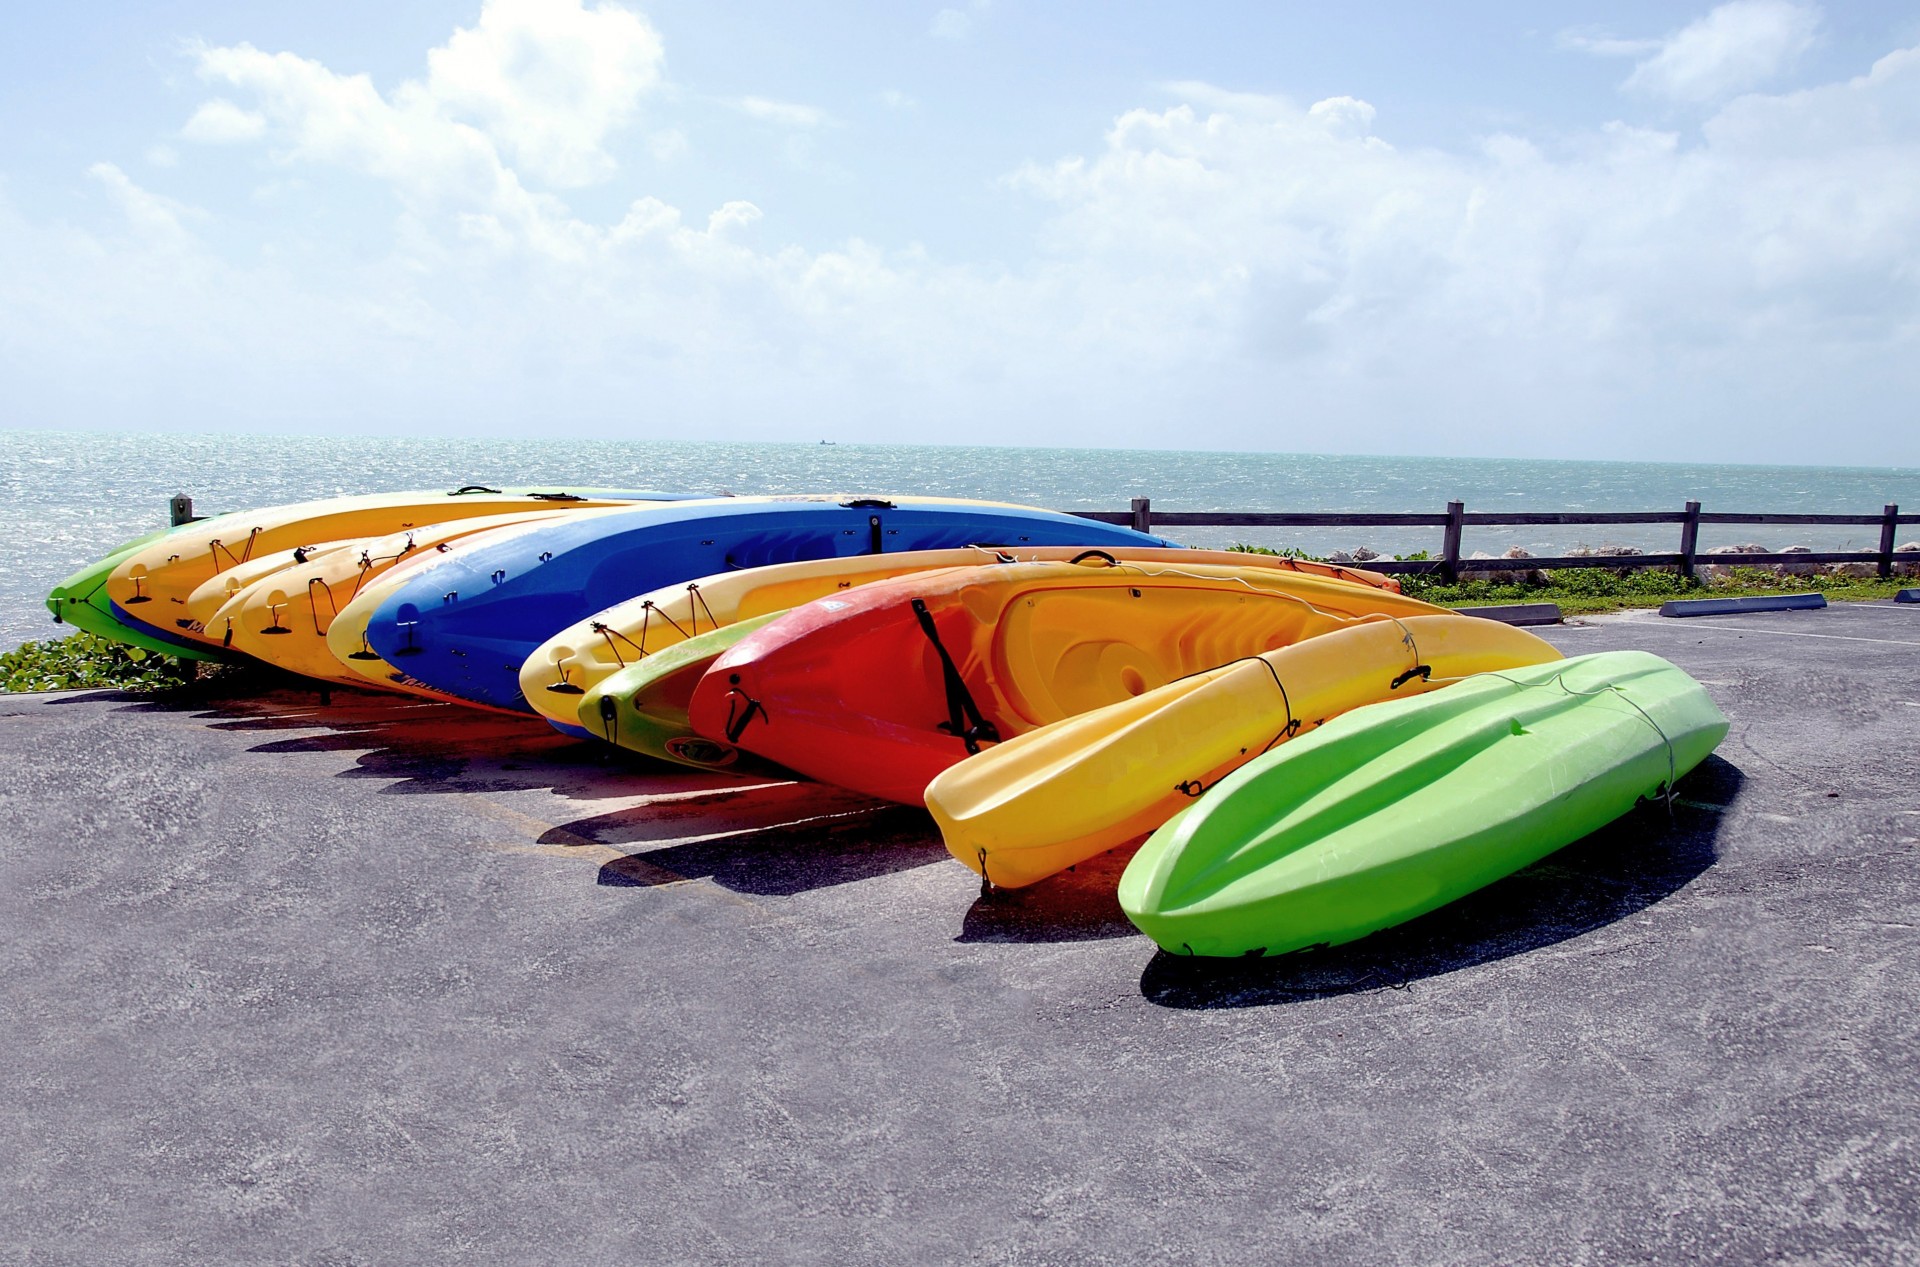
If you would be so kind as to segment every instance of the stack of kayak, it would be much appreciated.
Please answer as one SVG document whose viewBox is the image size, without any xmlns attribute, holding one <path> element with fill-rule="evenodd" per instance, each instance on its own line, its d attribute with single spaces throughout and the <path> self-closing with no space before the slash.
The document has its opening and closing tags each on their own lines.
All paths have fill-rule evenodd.
<svg viewBox="0 0 1920 1267">
<path fill-rule="evenodd" d="M 1420 602 L 1378 573 L 1277 556 L 1200 550 L 1085 518 L 997 502 L 836 494 L 758 497 L 471 486 L 454 491 L 341 498 L 202 520 L 133 542 L 68 580 L 48 599 L 56 619 L 135 646 L 193 658 L 254 658 L 329 685 L 355 685 L 544 719 L 565 733 L 687 767 L 761 777 L 808 779 L 930 809 L 950 851 L 990 888 L 1025 886 L 1146 836 L 1119 883 L 1121 907 L 1158 945 L 1182 954 L 1241 956 L 1345 942 L 1426 912 L 1514 871 L 1673 788 L 1726 734 L 1726 722 L 1696 682 L 1660 658 L 1630 651 L 1566 659 L 1536 635 Z"/>
</svg>

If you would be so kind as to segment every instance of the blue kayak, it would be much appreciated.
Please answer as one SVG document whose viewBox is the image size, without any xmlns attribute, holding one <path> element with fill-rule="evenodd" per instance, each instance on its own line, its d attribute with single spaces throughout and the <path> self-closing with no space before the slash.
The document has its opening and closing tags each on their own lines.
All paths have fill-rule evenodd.
<svg viewBox="0 0 1920 1267">
<path fill-rule="evenodd" d="M 365 633 L 370 649 L 415 680 L 444 693 L 492 707 L 532 712 L 517 684 L 523 661 L 554 633 L 628 598 L 667 585 L 731 570 L 833 557 L 970 546 L 1167 546 L 1173 542 L 1051 510 L 923 498 L 890 500 L 811 496 L 654 506 L 555 523 L 503 540 L 457 550 L 435 567 L 396 586 L 374 613 Z"/>
</svg>

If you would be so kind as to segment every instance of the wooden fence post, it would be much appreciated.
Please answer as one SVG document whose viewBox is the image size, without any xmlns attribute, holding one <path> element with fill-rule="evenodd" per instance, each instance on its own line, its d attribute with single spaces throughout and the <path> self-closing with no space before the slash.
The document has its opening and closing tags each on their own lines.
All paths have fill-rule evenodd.
<svg viewBox="0 0 1920 1267">
<path fill-rule="evenodd" d="M 169 506 L 170 526 L 177 527 L 194 521 L 192 496 L 181 493 L 173 496 L 170 500 Z"/>
<path fill-rule="evenodd" d="M 1879 557 L 1877 561 L 1877 574 L 1882 579 L 1891 578 L 1892 572 L 1895 540 L 1896 536 L 1898 508 L 1897 504 L 1885 504 L 1879 546 Z"/>
<path fill-rule="evenodd" d="M 1689 500 L 1685 504 L 1680 543 L 1681 564 L 1679 573 L 1683 579 L 1690 582 L 1695 579 L 1698 534 L 1701 506 L 1698 501 Z"/>
<path fill-rule="evenodd" d="M 1442 550 L 1442 574 L 1446 583 L 1454 583 L 1458 578 L 1457 569 L 1460 557 L 1461 541 L 1463 525 L 1464 502 L 1450 500 L 1447 504 L 1447 522 L 1444 528 Z"/>
<path fill-rule="evenodd" d="M 1151 532 L 1150 498 L 1136 497 L 1131 500 L 1132 529 L 1144 534 Z"/>
</svg>

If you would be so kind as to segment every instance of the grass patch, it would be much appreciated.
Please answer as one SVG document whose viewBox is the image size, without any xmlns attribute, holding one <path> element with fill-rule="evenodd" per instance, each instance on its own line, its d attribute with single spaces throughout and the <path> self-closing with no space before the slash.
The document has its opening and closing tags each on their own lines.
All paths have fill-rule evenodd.
<svg viewBox="0 0 1920 1267">
<path fill-rule="evenodd" d="M 1554 602 L 1568 615 L 1602 614 L 1633 608 L 1656 607 L 1669 600 L 1710 597 L 1740 597 L 1813 592 L 1823 593 L 1830 601 L 1865 601 L 1891 599 L 1901 588 L 1913 585 L 1913 578 L 1862 578 L 1827 574 L 1778 576 L 1771 568 L 1733 566 L 1726 576 L 1708 580 L 1684 580 L 1676 571 L 1664 569 L 1623 570 L 1614 566 L 1553 570 L 1541 584 L 1500 583 L 1470 578 L 1448 584 L 1433 576 L 1410 574 L 1398 576 L 1405 594 L 1444 607 Z M 1296 550 L 1280 551 L 1238 544 L 1229 548 L 1237 551 L 1311 558 Z M 1526 560 L 1512 560 L 1513 570 L 1525 569 Z"/>
<path fill-rule="evenodd" d="M 1633 608 L 1656 607 L 1674 598 L 1739 597 L 1818 592 L 1832 601 L 1866 601 L 1892 598 L 1908 581 L 1896 578 L 1886 580 L 1822 574 L 1808 576 L 1778 575 L 1766 567 L 1735 567 L 1724 578 L 1686 580 L 1674 571 L 1658 569 L 1625 572 L 1607 568 L 1559 569 L 1549 573 L 1545 584 L 1498 584 L 1483 580 L 1463 580 L 1449 585 L 1427 576 L 1402 576 L 1403 592 L 1437 605 L 1450 607 L 1509 603 L 1556 602 L 1567 615 L 1601 614 Z"/>
</svg>

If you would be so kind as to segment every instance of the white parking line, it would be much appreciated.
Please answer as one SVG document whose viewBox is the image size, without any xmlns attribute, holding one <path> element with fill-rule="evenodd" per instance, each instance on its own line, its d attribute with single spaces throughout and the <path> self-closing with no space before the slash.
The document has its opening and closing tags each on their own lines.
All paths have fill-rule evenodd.
<svg viewBox="0 0 1920 1267">
<path fill-rule="evenodd" d="M 1886 645 L 1899 645 L 1920 647 L 1920 640 L 1901 640 L 1771 629 L 1763 626 L 1734 626 L 1703 623 L 1695 619 L 1688 619 L 1682 627 L 1688 629 L 1713 629 L 1773 636 L 1786 636 L 1874 643 Z"/>
</svg>

